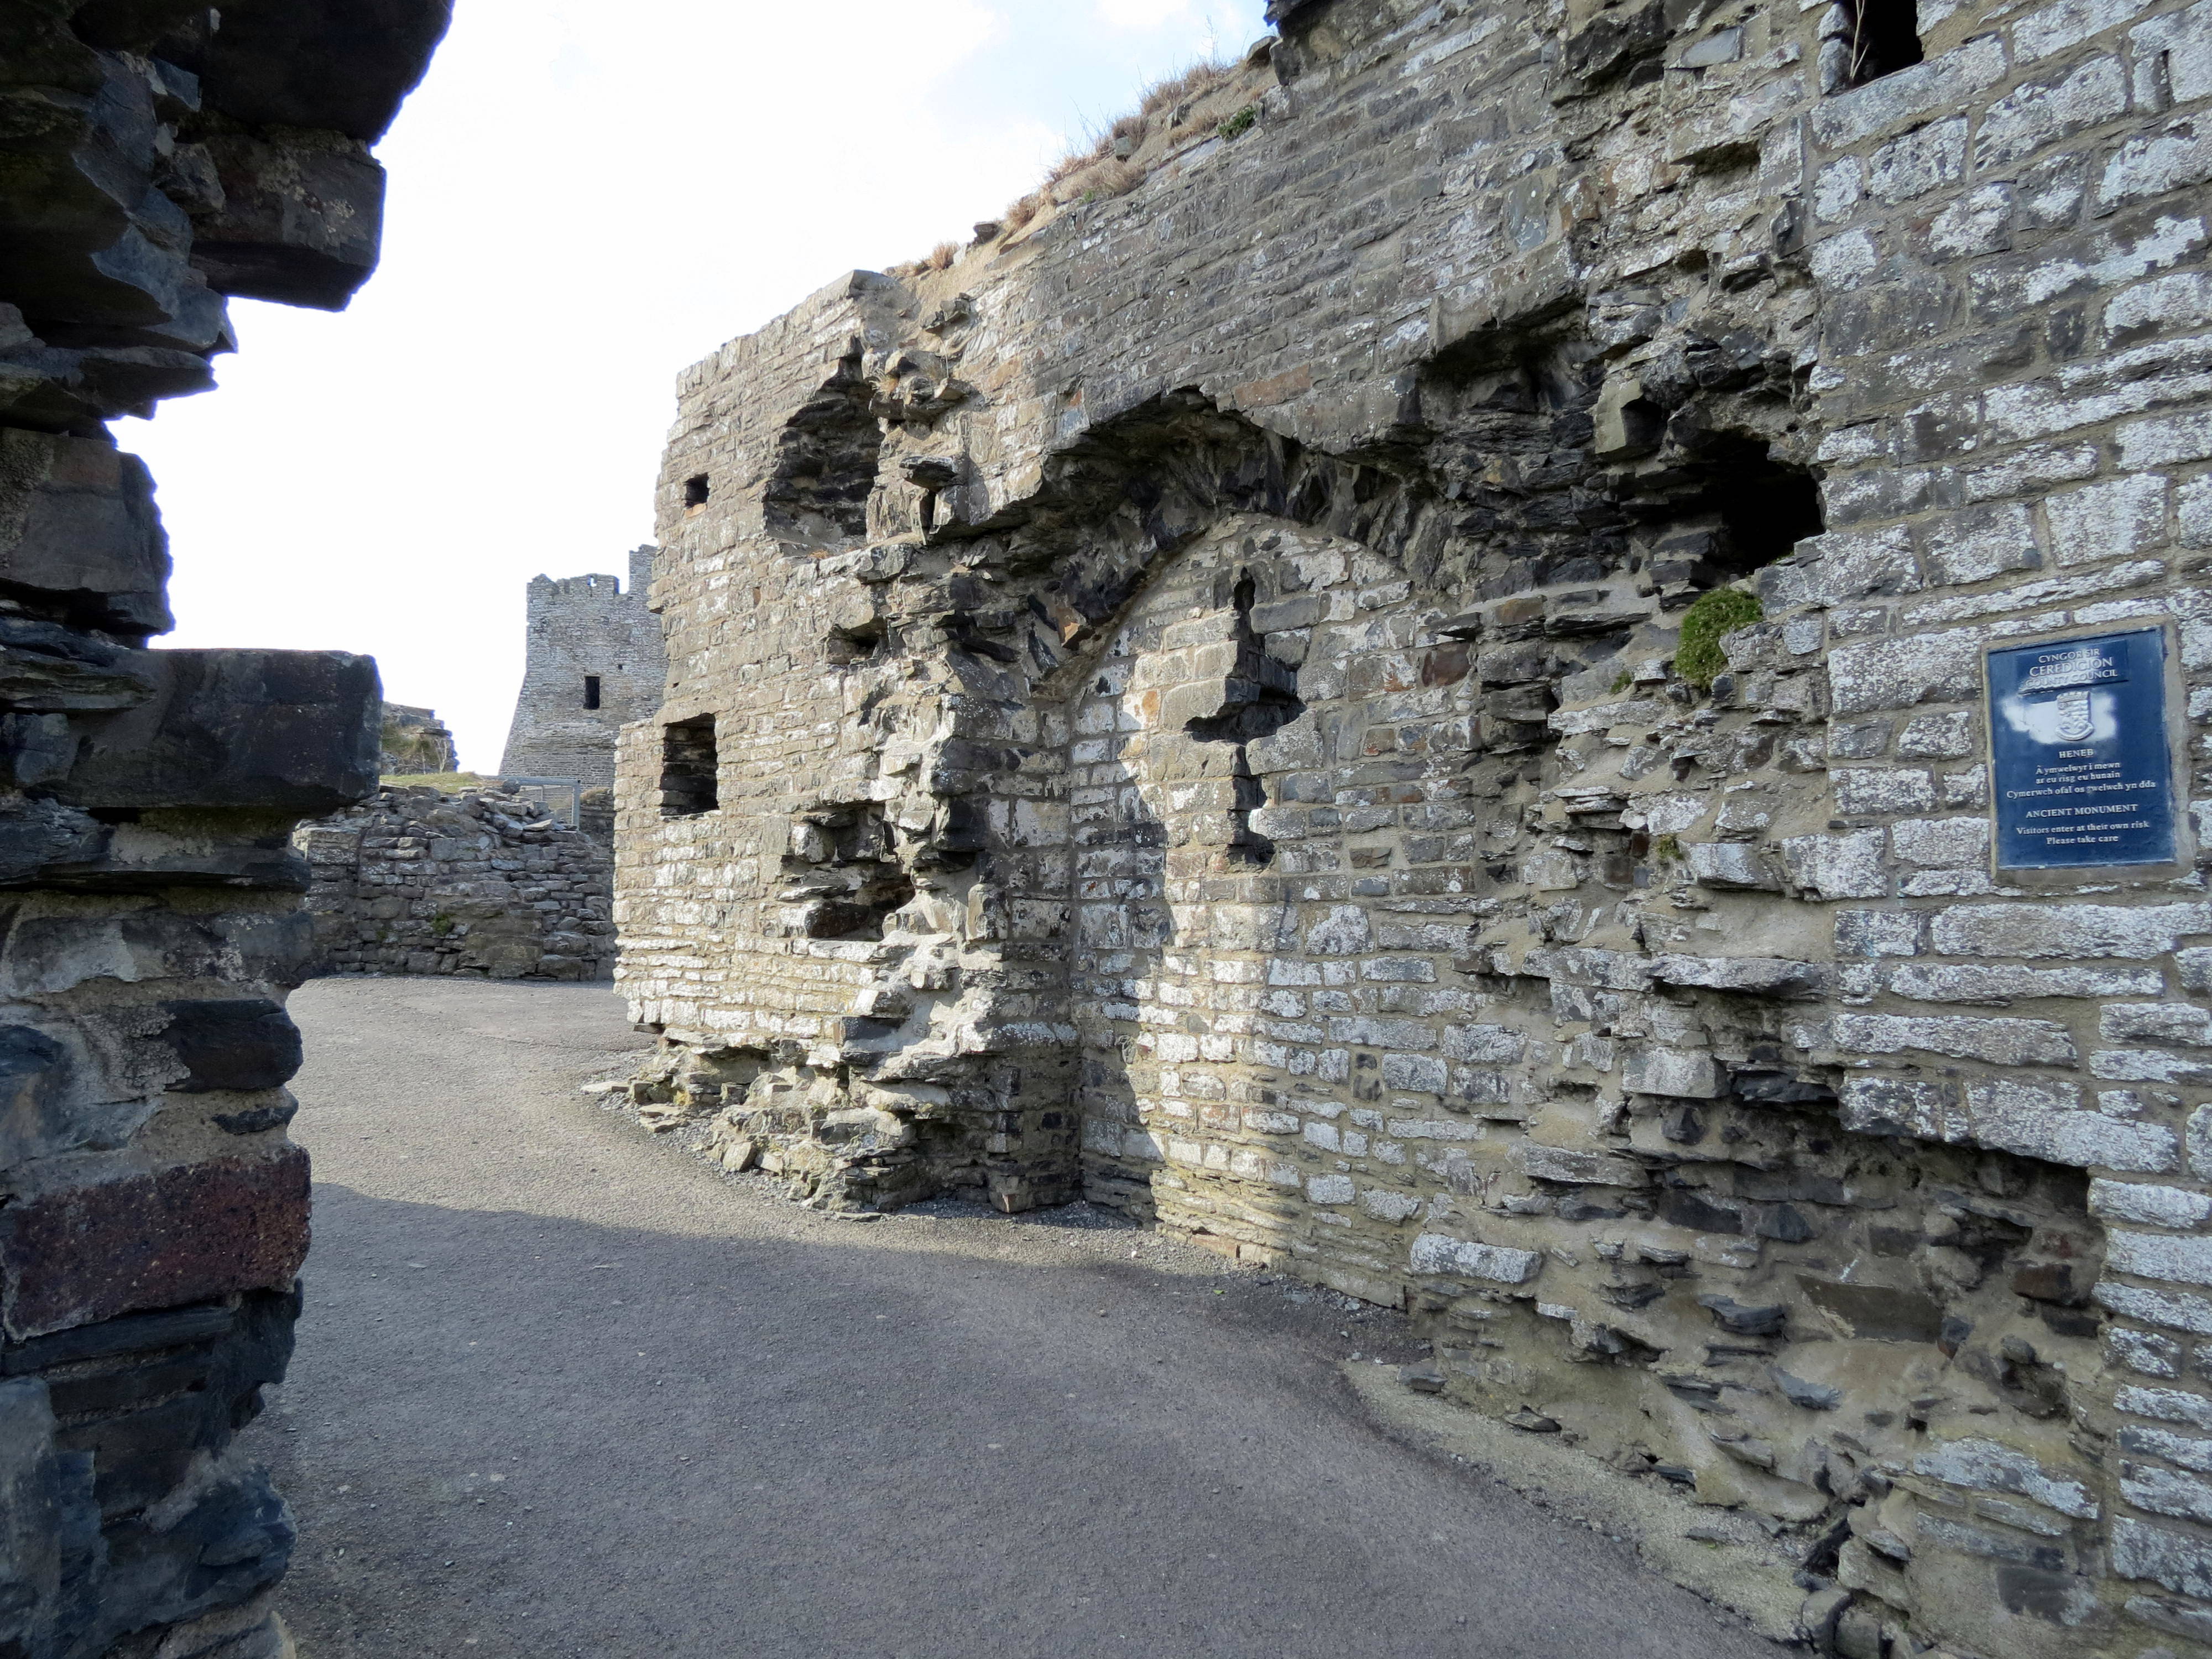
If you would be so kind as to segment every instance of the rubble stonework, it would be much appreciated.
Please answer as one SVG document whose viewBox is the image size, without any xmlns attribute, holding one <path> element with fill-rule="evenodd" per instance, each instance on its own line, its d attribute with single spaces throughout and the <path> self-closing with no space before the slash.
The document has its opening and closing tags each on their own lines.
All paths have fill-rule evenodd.
<svg viewBox="0 0 2212 1659">
<path fill-rule="evenodd" d="M 1884 6 L 1305 0 L 1241 75 L 1130 141 L 1128 191 L 1084 191 L 1011 231 L 994 224 L 945 270 L 850 276 L 687 372 L 659 489 L 666 702 L 623 737 L 617 883 L 623 991 L 665 1044 L 639 1092 L 836 1210 L 966 1189 L 1012 1211 L 1081 1194 L 1414 1316 L 1436 1345 L 1425 1386 L 1582 1448 L 1656 1488 L 1756 1516 L 1803 1576 L 1807 1636 L 1828 1651 L 2053 1659 L 2212 1651 L 2212 912 L 2189 820 L 2175 864 L 2027 872 L 1994 865 L 1985 650 L 2149 629 L 2164 642 L 2177 786 L 2201 793 L 2212 688 L 2212 294 L 2205 272 L 2212 4 L 2136 0 L 1917 6 L 1917 54 Z"/>
<path fill-rule="evenodd" d="M 540 575 L 529 583 L 526 670 L 501 765 L 503 775 L 575 778 L 587 789 L 612 787 L 617 737 L 623 724 L 650 716 L 657 707 L 666 668 L 659 619 L 648 606 L 656 550 L 648 544 L 632 550 L 627 586 L 612 575 L 595 574 L 556 580 Z"/>
<path fill-rule="evenodd" d="M 611 858 L 604 842 L 561 822 L 539 803 L 488 788 L 447 795 L 431 787 L 386 787 L 368 801 L 295 830 L 292 841 L 313 871 L 307 908 L 314 923 L 316 971 L 331 974 L 440 974 L 501 979 L 597 980 L 612 970 Z"/>
<path fill-rule="evenodd" d="M 212 385 L 210 359 L 233 348 L 225 295 L 339 307 L 374 264 L 383 176 L 369 151 L 447 24 L 444 0 L 239 0 L 221 9 L 52 0 L 4 8 L 0 154 L 0 750 L 8 775 L 0 795 L 0 1652 L 34 1659 L 128 1655 L 270 1659 L 291 1648 L 268 1602 L 293 1547 L 292 1519 L 266 1474 L 231 1443 L 289 1360 L 309 1224 L 307 1156 L 286 1137 L 301 1039 L 283 1006 L 310 952 L 306 864 L 286 842 L 295 820 L 331 811 L 375 787 L 380 702 L 374 664 L 342 653 L 143 648 L 168 627 L 166 545 L 144 465 L 116 450 L 105 422 Z"/>
</svg>

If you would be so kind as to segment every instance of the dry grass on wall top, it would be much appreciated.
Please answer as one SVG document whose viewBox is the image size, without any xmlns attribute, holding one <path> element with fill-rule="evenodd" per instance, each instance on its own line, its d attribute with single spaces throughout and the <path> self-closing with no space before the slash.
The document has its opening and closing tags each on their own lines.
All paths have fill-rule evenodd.
<svg viewBox="0 0 2212 1659">
<path fill-rule="evenodd" d="M 1674 664 L 1675 673 L 1701 690 L 1710 690 L 1714 679 L 1729 666 L 1720 642 L 1723 635 L 1763 619 L 1763 608 L 1757 596 L 1736 587 L 1724 587 L 1703 594 L 1683 614 Z"/>
<path fill-rule="evenodd" d="M 1147 89 L 1137 110 L 1117 119 L 1086 147 L 1069 152 L 1050 168 L 1040 187 L 1010 204 L 994 223 L 997 238 L 1011 237 L 1033 223 L 1049 208 L 1127 195 L 1143 182 L 1149 171 L 1139 154 L 1153 137 L 1187 127 L 1233 139 L 1256 124 L 1259 106 L 1253 102 L 1227 112 L 1212 126 L 1189 120 L 1202 102 L 1237 84 L 1243 67 L 1235 63 L 1202 61 Z M 948 270 L 960 252 L 958 244 L 946 242 L 922 259 L 892 269 L 894 276 Z"/>
</svg>

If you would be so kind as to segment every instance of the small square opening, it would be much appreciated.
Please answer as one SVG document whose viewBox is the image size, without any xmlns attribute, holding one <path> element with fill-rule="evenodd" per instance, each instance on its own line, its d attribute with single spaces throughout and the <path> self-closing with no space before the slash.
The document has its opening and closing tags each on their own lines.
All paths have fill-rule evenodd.
<svg viewBox="0 0 2212 1659">
<path fill-rule="evenodd" d="M 583 707 L 588 710 L 596 710 L 601 708 L 601 677 L 595 675 L 586 675 L 584 680 Z"/>
<path fill-rule="evenodd" d="M 661 807 L 664 817 L 691 816 L 715 811 L 718 805 L 718 764 L 714 716 L 708 714 L 665 726 Z"/>
<path fill-rule="evenodd" d="M 686 481 L 684 489 L 684 499 L 687 509 L 701 508 L 708 502 L 710 493 L 710 483 L 708 475 L 695 475 Z"/>
<path fill-rule="evenodd" d="M 1924 61 L 1924 50 L 1918 31 L 1917 0 L 1845 0 L 1848 25 L 1843 39 L 1847 54 L 1844 73 L 1844 86 L 1858 87 Z"/>
</svg>

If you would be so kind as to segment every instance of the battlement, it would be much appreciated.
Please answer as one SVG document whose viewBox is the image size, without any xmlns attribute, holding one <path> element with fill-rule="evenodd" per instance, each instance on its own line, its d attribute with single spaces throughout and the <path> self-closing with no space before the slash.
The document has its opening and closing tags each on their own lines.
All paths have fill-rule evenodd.
<svg viewBox="0 0 2212 1659">
<path fill-rule="evenodd" d="M 623 722 L 649 716 L 658 708 L 666 669 L 659 619 L 645 607 L 657 549 L 647 544 L 629 553 L 628 580 L 604 572 L 557 579 L 540 574 L 526 586 L 528 653 L 525 677 L 501 767 L 505 774 L 578 778 L 588 787 L 611 787 L 616 733 Z"/>
</svg>

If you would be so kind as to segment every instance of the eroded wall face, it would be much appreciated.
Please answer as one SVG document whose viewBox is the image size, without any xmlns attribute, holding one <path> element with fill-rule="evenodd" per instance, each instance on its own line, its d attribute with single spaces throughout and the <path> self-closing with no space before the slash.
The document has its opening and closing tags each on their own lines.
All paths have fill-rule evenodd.
<svg viewBox="0 0 2212 1659">
<path fill-rule="evenodd" d="M 2211 932 L 2189 800 L 2201 794 L 2206 471 L 2202 143 L 2212 6 L 1919 7 L 1923 63 L 1873 76 L 1844 7 L 1459 6 L 1307 0 L 1263 66 L 1198 108 L 1127 197 L 1068 204 L 935 274 L 852 277 L 689 373 L 662 483 L 670 704 L 624 738 L 618 899 L 629 994 L 669 1042 L 645 1095 L 839 1207 L 972 1189 L 1015 1208 L 1073 1191 L 1415 1316 L 1436 1343 L 1420 1386 L 1583 1447 L 1636 1480 L 1773 1528 L 1777 1571 L 1805 1574 L 1807 1634 L 1840 1652 L 2137 1656 L 2212 1644 L 2212 1458 L 2200 1063 Z M 2033 682 L 1991 719 L 1992 673 Z"/>
<path fill-rule="evenodd" d="M 308 1232 L 308 1159 L 286 1136 L 301 1040 L 283 1005 L 312 956 L 307 867 L 287 839 L 295 820 L 335 811 L 375 787 L 380 704 L 374 663 L 344 653 L 148 650 L 168 627 L 167 547 L 144 465 L 116 450 L 106 422 L 212 385 L 209 358 L 232 347 L 227 295 L 340 308 L 374 263 L 383 173 L 368 152 L 444 29 L 449 9 L 431 0 L 204 9 L 67 4 L 8 7 L 0 93 L 0 1652 L 26 1659 L 135 1656 L 270 1659 L 291 1648 L 270 1601 L 295 1541 L 292 1517 L 265 1471 L 234 1443 L 289 1362 Z"/>
</svg>

